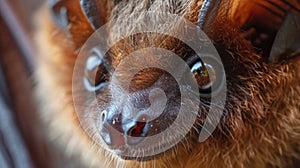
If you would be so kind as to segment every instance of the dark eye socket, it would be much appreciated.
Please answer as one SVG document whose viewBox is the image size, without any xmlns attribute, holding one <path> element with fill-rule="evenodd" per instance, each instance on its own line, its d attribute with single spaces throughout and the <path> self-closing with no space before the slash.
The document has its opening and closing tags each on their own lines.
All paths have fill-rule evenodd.
<svg viewBox="0 0 300 168">
<path fill-rule="evenodd" d="M 195 78 L 197 82 L 199 89 L 200 95 L 205 97 L 206 96 L 210 97 L 213 92 L 217 91 L 222 85 L 223 80 L 224 82 L 224 74 L 222 71 L 221 66 L 219 62 L 213 58 L 202 58 L 204 59 L 197 58 L 196 60 L 192 62 L 191 66 L 191 71 Z"/>
<path fill-rule="evenodd" d="M 87 59 L 85 67 L 85 71 L 84 76 L 85 74 L 84 80 L 84 84 L 87 90 L 91 91 L 95 91 L 99 89 L 105 85 L 108 79 L 108 72 L 105 66 L 105 63 L 101 55 L 100 57 L 98 52 L 93 52 L 92 53 Z"/>
</svg>

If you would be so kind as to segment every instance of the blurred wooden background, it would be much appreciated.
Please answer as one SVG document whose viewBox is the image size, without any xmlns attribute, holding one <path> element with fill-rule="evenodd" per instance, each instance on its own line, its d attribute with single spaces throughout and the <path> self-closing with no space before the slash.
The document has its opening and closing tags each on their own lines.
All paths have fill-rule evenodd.
<svg viewBox="0 0 300 168">
<path fill-rule="evenodd" d="M 63 149 L 59 149 L 46 137 L 47 133 L 41 127 L 39 116 L 36 111 L 33 99 L 33 94 L 34 82 L 33 75 L 35 64 L 35 53 L 33 45 L 33 40 L 34 26 L 33 21 L 35 13 L 41 5 L 45 5 L 46 0 L 0 0 L 0 48 L 1 52 L 0 57 L 0 168 L 61 168 L 73 168 L 80 167 L 76 158 L 70 158 L 64 155 Z"/>
<path fill-rule="evenodd" d="M 34 83 L 32 78 L 32 74 L 34 67 L 34 51 L 32 45 L 32 32 L 33 28 L 32 23 L 34 13 L 43 2 L 42 0 L 0 0 L 0 47 L 1 51 L 0 58 L 0 168 L 12 167 L 21 168 L 34 167 L 56 167 L 52 165 L 53 157 L 50 146 L 40 129 L 38 117 L 36 114 L 32 98 L 32 90 Z"/>
</svg>

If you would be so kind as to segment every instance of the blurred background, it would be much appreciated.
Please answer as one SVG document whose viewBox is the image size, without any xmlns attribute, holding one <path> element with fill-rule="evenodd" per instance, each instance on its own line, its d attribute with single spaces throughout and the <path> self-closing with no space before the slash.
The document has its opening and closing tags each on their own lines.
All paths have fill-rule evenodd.
<svg viewBox="0 0 300 168">
<path fill-rule="evenodd" d="M 31 167 L 67 167 L 59 164 L 65 163 L 63 156 L 50 150 L 51 146 L 47 139 L 43 135 L 47 133 L 41 132 L 37 116 L 33 105 L 32 92 L 34 85 L 34 81 L 32 77 L 34 66 L 34 49 L 32 41 L 34 28 L 34 14 L 41 5 L 45 3 L 45 0 L 0 0 L 0 47 L 1 51 L 0 58 L 0 168 L 20 167 L 24 168 Z"/>
</svg>

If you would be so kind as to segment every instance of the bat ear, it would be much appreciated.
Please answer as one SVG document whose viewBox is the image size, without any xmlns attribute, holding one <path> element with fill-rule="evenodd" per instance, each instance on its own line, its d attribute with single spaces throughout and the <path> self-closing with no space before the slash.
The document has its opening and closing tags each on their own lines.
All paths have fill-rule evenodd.
<svg viewBox="0 0 300 168">
<path fill-rule="evenodd" d="M 69 24 L 69 20 L 68 16 L 79 16 L 83 15 L 89 23 L 91 27 L 95 30 L 102 26 L 104 22 L 104 16 L 101 16 L 105 13 L 106 7 L 106 1 L 84 0 L 77 1 L 73 0 L 49 0 L 48 3 L 51 9 L 55 22 L 61 27 L 65 27 Z M 101 11 L 100 9 L 102 9 L 102 13 Z"/>
<path fill-rule="evenodd" d="M 293 13 L 288 13 L 283 23 L 276 36 L 270 53 L 269 60 L 270 63 L 276 63 L 293 58 L 297 56 L 300 56 L 300 15 Z"/>
<path fill-rule="evenodd" d="M 54 21 L 58 26 L 66 30 L 69 23 L 68 14 L 68 8 L 69 4 L 70 4 L 68 0 L 50 0 L 48 1 L 48 5 L 50 8 L 51 14 Z"/>
<path fill-rule="evenodd" d="M 102 25 L 104 16 L 105 15 L 101 15 L 106 12 L 105 7 L 102 13 L 97 11 L 101 5 L 106 6 L 107 1 L 103 0 L 98 4 L 91 0 L 83 0 L 79 1 L 75 0 L 49 0 L 48 3 L 52 17 L 57 26 L 62 30 L 63 30 L 66 35 L 71 38 L 75 48 L 80 47 L 93 32 Z"/>
<path fill-rule="evenodd" d="M 212 25 L 215 19 L 216 18 L 220 15 L 226 15 L 228 11 L 230 3 L 230 1 L 226 0 L 204 0 L 201 7 L 198 18 L 198 22 L 197 25 L 204 31 L 209 29 Z"/>
<path fill-rule="evenodd" d="M 101 27 L 104 23 L 104 17 L 102 16 L 100 16 L 104 13 L 100 11 L 102 10 L 100 9 L 105 10 L 105 8 L 103 8 L 103 2 L 92 0 L 80 0 L 80 2 L 81 8 L 84 14 L 88 20 L 94 30 L 96 30 Z"/>
</svg>

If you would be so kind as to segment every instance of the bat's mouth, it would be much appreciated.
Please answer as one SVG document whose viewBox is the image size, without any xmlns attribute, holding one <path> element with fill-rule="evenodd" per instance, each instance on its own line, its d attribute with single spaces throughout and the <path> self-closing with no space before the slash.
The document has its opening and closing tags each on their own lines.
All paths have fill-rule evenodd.
<svg viewBox="0 0 300 168">
<path fill-rule="evenodd" d="M 164 153 L 148 156 L 130 156 L 124 155 L 124 154 L 126 150 L 127 149 L 115 149 L 113 150 L 112 151 L 112 152 L 122 159 L 125 160 L 129 160 L 127 161 L 134 160 L 140 162 L 145 162 L 149 161 L 154 160 L 161 157 L 165 155 L 168 151 L 165 151 Z M 146 150 L 145 152 L 147 152 Z"/>
<path fill-rule="evenodd" d="M 124 160 L 135 160 L 140 162 L 144 162 L 157 159 L 166 155 L 166 153 L 167 153 L 173 150 L 173 148 L 171 148 L 161 153 L 159 153 L 148 155 L 143 155 L 146 154 L 153 153 L 153 150 L 157 150 L 152 148 L 145 149 L 147 148 L 139 149 L 132 149 L 132 148 L 128 146 L 124 146 L 122 147 L 115 148 L 107 147 L 107 149 L 114 155 L 115 155 Z M 168 142 L 161 142 L 160 146 L 161 145 L 167 145 Z"/>
<path fill-rule="evenodd" d="M 107 150 L 109 150 L 111 153 L 124 160 L 132 161 L 145 162 L 153 160 L 161 159 L 160 158 L 168 156 L 168 154 L 174 152 L 174 150 L 177 150 L 183 146 L 186 148 L 188 146 L 190 146 L 184 142 L 188 139 L 190 139 L 192 134 L 191 135 L 191 131 L 186 137 L 185 140 L 181 141 L 177 144 L 171 148 L 160 153 L 156 153 L 151 155 L 144 155 L 142 154 L 153 153 L 153 150 L 158 150 L 156 149 L 160 147 L 159 146 L 169 145 L 167 144 L 172 143 L 167 140 L 169 138 L 167 137 L 166 136 L 166 141 L 164 142 L 161 141 L 161 144 L 153 148 L 151 147 L 146 149 L 146 148 L 139 150 L 134 149 L 133 151 L 129 146 L 125 147 L 113 148 L 108 147 Z"/>
</svg>

